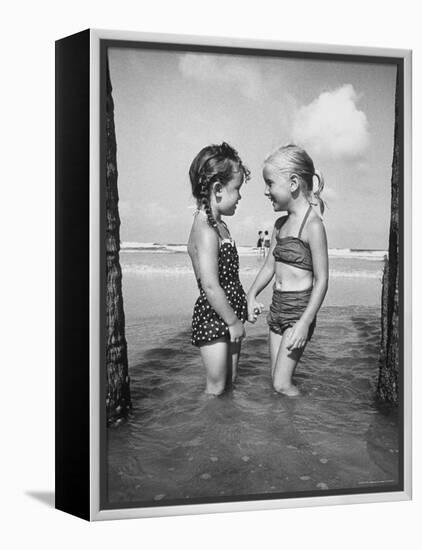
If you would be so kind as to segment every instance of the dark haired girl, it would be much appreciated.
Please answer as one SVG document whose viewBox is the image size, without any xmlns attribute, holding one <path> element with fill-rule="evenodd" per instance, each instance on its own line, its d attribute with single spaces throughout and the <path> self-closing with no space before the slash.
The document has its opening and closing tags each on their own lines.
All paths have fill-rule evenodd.
<svg viewBox="0 0 422 550">
<path fill-rule="evenodd" d="M 222 217 L 234 215 L 238 203 L 241 197 L 240 190 L 243 184 L 249 177 L 249 172 L 234 149 L 226 143 L 219 145 L 211 145 L 202 149 L 192 162 L 189 172 L 193 195 L 198 203 L 188 243 L 188 252 L 192 262 L 200 294 L 194 306 L 192 325 L 192 343 L 199 348 L 206 373 L 206 394 L 219 395 L 225 390 L 226 386 L 235 380 L 242 339 L 245 335 L 244 323 L 247 318 L 247 306 L 245 293 L 239 279 L 239 261 L 236 246 Z"/>
</svg>

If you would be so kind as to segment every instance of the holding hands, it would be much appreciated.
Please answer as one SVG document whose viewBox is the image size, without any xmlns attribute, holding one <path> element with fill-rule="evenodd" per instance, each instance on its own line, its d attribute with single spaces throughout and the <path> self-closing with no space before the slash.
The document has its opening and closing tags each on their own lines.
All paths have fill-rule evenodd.
<svg viewBox="0 0 422 550">
<path fill-rule="evenodd" d="M 261 303 L 257 302 L 255 297 L 247 295 L 248 311 L 248 321 L 252 323 L 256 322 L 258 317 L 262 312 L 265 306 Z"/>
<path fill-rule="evenodd" d="M 229 332 L 230 336 L 230 341 L 233 343 L 240 343 L 241 341 L 245 336 L 245 329 L 243 323 L 237 317 L 235 321 L 233 324 L 228 325 Z"/>
</svg>

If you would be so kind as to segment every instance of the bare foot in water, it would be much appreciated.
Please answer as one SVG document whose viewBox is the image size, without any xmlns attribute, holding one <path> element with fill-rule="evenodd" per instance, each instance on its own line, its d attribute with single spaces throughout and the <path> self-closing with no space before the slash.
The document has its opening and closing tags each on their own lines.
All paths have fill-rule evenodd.
<svg viewBox="0 0 422 550">
<path fill-rule="evenodd" d="M 300 395 L 301 393 L 297 387 L 293 384 L 287 388 L 277 389 L 276 388 L 277 393 L 280 393 L 289 397 L 295 397 Z"/>
</svg>

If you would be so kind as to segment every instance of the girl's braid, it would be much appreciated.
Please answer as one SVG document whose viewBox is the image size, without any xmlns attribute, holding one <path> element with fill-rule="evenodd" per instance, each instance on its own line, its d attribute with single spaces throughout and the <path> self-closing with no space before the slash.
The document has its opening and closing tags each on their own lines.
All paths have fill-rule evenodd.
<svg viewBox="0 0 422 550">
<path fill-rule="evenodd" d="M 205 212 L 206 213 L 209 225 L 215 229 L 218 233 L 217 223 L 213 215 L 209 199 L 209 185 L 207 176 L 204 174 L 202 174 L 199 179 L 200 189 L 200 200 Z"/>
</svg>

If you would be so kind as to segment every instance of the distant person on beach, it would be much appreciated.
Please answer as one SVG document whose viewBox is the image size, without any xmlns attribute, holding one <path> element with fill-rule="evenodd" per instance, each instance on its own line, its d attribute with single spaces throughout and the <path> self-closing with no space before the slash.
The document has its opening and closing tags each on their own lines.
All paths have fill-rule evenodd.
<svg viewBox="0 0 422 550">
<path fill-rule="evenodd" d="M 193 160 L 189 172 L 193 195 L 197 201 L 197 206 L 188 243 L 188 252 L 192 263 L 200 294 L 194 306 L 192 325 L 192 344 L 199 347 L 206 374 L 206 394 L 220 395 L 228 385 L 235 381 L 242 340 L 245 336 L 244 323 L 247 318 L 247 305 L 245 293 L 239 279 L 239 260 L 236 247 L 222 216 L 233 216 L 238 202 L 241 198 L 240 190 L 244 182 L 249 179 L 249 171 L 231 146 L 224 142 L 220 145 L 211 145 L 203 148 Z"/>
<path fill-rule="evenodd" d="M 264 253 L 264 240 L 263 233 L 264 232 L 260 231 L 258 233 L 258 238 L 256 248 L 257 246 L 258 251 L 262 254 Z"/>
<path fill-rule="evenodd" d="M 270 247 L 270 242 L 271 242 L 268 231 L 266 230 L 265 229 L 264 236 L 263 245 L 263 249 L 264 255 L 265 255 Z"/>
<path fill-rule="evenodd" d="M 272 301 L 267 318 L 269 329 L 271 368 L 273 387 L 277 392 L 290 396 L 299 395 L 299 390 L 292 382 L 292 377 L 307 343 L 311 338 L 315 328 L 317 313 L 321 306 L 328 288 L 328 257 L 326 233 L 320 216 L 324 211 L 324 204 L 320 196 L 324 183 L 322 174 L 314 168 L 313 162 L 305 150 L 294 145 L 288 145 L 279 148 L 265 159 L 263 173 L 265 184 L 265 194 L 271 201 L 274 211 L 287 211 L 287 215 L 280 216 L 275 223 L 268 255 L 248 293 L 248 320 L 254 323 L 264 307 L 255 300 L 259 294 L 275 276 Z M 319 205 L 319 213 L 312 207 Z"/>
</svg>

